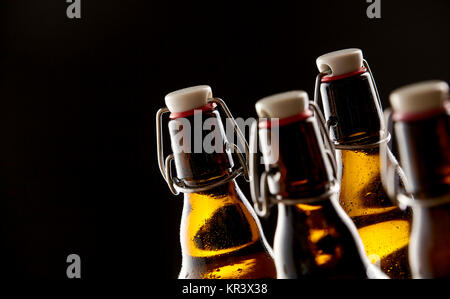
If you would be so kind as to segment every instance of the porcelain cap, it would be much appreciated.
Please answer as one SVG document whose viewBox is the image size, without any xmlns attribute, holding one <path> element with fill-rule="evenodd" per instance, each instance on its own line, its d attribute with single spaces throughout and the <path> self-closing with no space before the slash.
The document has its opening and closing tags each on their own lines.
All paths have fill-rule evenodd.
<svg viewBox="0 0 450 299">
<path fill-rule="evenodd" d="M 393 91 L 390 95 L 390 101 L 393 112 L 411 114 L 420 113 L 444 107 L 444 103 L 449 97 L 449 85 L 443 81 L 434 80 L 432 81 L 425 81 L 404 86 Z"/>
<path fill-rule="evenodd" d="M 165 101 L 166 105 L 170 112 L 174 113 L 178 113 L 187 111 L 202 107 L 207 104 L 208 99 L 212 98 L 212 90 L 210 86 L 206 85 L 200 85 L 177 90 L 170 93 L 165 96 Z"/>
<path fill-rule="evenodd" d="M 361 50 L 356 48 L 349 48 L 328 53 L 321 56 L 316 59 L 316 65 L 320 72 L 331 71 L 330 76 L 338 76 L 350 73 L 357 71 L 363 67 L 363 55 Z"/>
<path fill-rule="evenodd" d="M 256 112 L 260 118 L 278 118 L 282 119 L 300 114 L 308 109 L 309 101 L 308 94 L 304 91 L 298 90 L 296 91 L 292 91 L 281 93 L 266 97 L 260 100 L 255 104 Z"/>
</svg>

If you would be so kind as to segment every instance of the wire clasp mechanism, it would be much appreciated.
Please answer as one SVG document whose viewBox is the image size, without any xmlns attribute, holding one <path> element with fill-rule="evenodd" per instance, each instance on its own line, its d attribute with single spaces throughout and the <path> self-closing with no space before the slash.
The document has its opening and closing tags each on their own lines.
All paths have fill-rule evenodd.
<svg viewBox="0 0 450 299">
<path fill-rule="evenodd" d="M 381 144 L 385 143 L 389 141 L 390 137 L 389 135 L 384 135 L 379 141 L 371 143 L 358 145 L 350 145 L 334 143 L 335 148 L 341 150 L 361 150 L 375 148 Z M 321 102 L 320 91 L 320 85 L 323 77 L 329 75 L 331 72 L 320 72 L 316 77 L 314 95 L 314 101 L 317 105 Z M 369 65 L 367 61 L 363 58 L 363 65 L 365 69 L 366 69 L 370 76 L 371 82 L 374 88 L 377 101 L 380 108 L 382 107 L 381 101 L 376 83 L 375 81 Z M 330 128 L 328 125 L 328 131 Z"/>
<path fill-rule="evenodd" d="M 305 204 L 309 204 L 326 200 L 331 196 L 338 193 L 340 188 L 337 178 L 337 165 L 335 153 L 335 148 L 328 134 L 324 118 L 318 107 L 315 103 L 310 102 L 309 106 L 318 120 L 319 126 L 325 147 L 325 152 L 329 160 L 331 169 L 333 176 L 330 189 L 318 196 L 309 198 L 299 198 L 293 199 L 289 198 L 285 198 L 278 194 L 271 194 L 268 183 L 269 177 L 279 185 L 279 175 L 268 174 L 265 170 L 259 176 L 258 167 L 258 134 L 259 120 L 252 124 L 250 136 L 250 162 L 249 166 L 250 186 L 251 195 L 256 213 L 261 217 L 265 217 L 269 214 L 269 210 L 272 205 L 280 203 L 288 205 Z"/>
<path fill-rule="evenodd" d="M 180 192 L 187 193 L 202 192 L 216 187 L 226 183 L 243 174 L 245 179 L 249 181 L 248 167 L 249 153 L 248 145 L 243 134 L 239 128 L 235 120 L 227 106 L 223 100 L 219 98 L 211 98 L 206 102 L 218 104 L 217 105 L 231 122 L 236 134 L 245 151 L 245 156 L 240 152 L 238 146 L 225 140 L 225 150 L 229 151 L 233 150 L 237 154 L 240 166 L 239 168 L 232 169 L 232 173 L 217 181 L 200 186 L 192 187 L 186 186 L 182 181 L 173 174 L 172 167 L 172 163 L 174 159 L 173 153 L 168 155 L 167 157 L 164 157 L 162 124 L 162 118 L 164 114 L 170 112 L 167 107 L 162 108 L 157 111 L 156 118 L 156 128 L 157 156 L 159 168 L 162 175 L 174 195 L 178 195 Z"/>
</svg>

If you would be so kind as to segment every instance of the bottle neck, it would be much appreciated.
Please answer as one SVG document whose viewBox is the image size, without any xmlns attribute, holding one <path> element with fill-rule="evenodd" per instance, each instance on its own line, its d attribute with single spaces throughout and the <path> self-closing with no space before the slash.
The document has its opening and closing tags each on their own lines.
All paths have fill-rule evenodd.
<svg viewBox="0 0 450 299">
<path fill-rule="evenodd" d="M 385 129 L 382 116 L 382 108 L 377 96 L 370 74 L 366 72 L 352 76 L 336 80 L 324 82 L 320 83 L 321 102 L 318 103 L 322 109 L 327 122 L 332 140 L 337 143 L 343 145 L 368 144 L 376 142 L 380 140 L 380 133 Z"/>
<path fill-rule="evenodd" d="M 190 193 L 185 193 L 184 198 L 192 204 L 195 204 L 202 201 L 206 199 L 211 200 L 217 200 L 218 205 L 235 204 L 239 202 L 243 202 L 243 196 L 234 179 L 225 183 L 212 188 L 205 191 L 194 192 Z"/>
<path fill-rule="evenodd" d="M 265 162 L 265 167 L 266 171 L 269 175 L 269 187 L 272 194 L 278 194 L 285 198 L 306 198 L 318 196 L 329 190 L 331 181 L 331 169 L 325 155 L 323 142 L 318 129 L 316 121 L 312 116 L 305 120 L 299 121 L 279 127 L 277 139 L 271 135 L 278 131 L 264 128 L 259 129 L 260 140 Z M 278 159 L 273 162 L 273 155 L 267 154 L 278 151 Z"/>
<path fill-rule="evenodd" d="M 424 198 L 422 199 L 450 194 L 450 117 L 444 112 L 439 115 L 425 119 L 413 121 L 399 121 L 395 123 L 395 130 L 401 163 L 409 182 L 408 187 L 408 191 L 418 198 Z"/>
<path fill-rule="evenodd" d="M 226 142 L 225 131 L 223 127 L 219 113 L 216 110 L 199 112 L 185 118 L 178 118 L 174 119 L 169 122 L 169 128 L 171 139 L 171 145 L 174 157 L 177 178 L 186 186 L 190 187 L 203 186 L 219 180 L 231 174 L 231 169 L 233 165 L 231 154 L 226 151 Z"/>
</svg>

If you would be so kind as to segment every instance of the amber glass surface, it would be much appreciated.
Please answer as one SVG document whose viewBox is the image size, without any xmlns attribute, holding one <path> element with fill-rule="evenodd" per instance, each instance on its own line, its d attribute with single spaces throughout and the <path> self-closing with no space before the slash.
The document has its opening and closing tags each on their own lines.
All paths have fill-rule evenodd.
<svg viewBox="0 0 450 299">
<path fill-rule="evenodd" d="M 382 119 L 381 104 L 376 97 L 376 93 L 369 72 L 363 74 L 320 84 L 321 106 L 328 124 L 331 136 L 335 143 L 342 146 L 350 145 L 360 149 L 345 149 L 339 150 L 342 174 L 341 181 L 340 204 L 355 223 L 369 259 L 375 264 L 380 265 L 381 269 L 391 278 L 407 278 L 411 277 L 408 260 L 408 246 L 410 237 L 411 221 L 411 210 L 401 210 L 390 201 L 381 184 L 379 146 L 363 150 L 363 147 L 380 141 L 384 128 L 384 124 Z"/>
<path fill-rule="evenodd" d="M 274 252 L 277 268 L 278 278 L 367 278 L 365 258 L 363 252 L 358 245 L 360 241 L 355 228 L 353 234 L 350 228 L 353 224 L 345 213 L 338 214 L 337 209 L 341 209 L 338 204 L 333 205 L 331 198 L 327 197 L 322 201 L 312 204 L 305 204 L 287 205 L 283 203 L 278 203 L 278 219 L 274 242 Z M 325 158 L 323 145 L 319 138 L 317 126 L 313 117 L 309 119 L 280 127 L 279 132 L 279 157 L 278 162 L 272 165 L 266 165 L 266 170 L 279 178 L 279 194 L 285 198 L 298 199 L 318 196 L 329 190 L 331 182 L 331 175 L 329 165 Z M 268 129 L 260 129 L 260 135 L 271 133 Z"/>
<path fill-rule="evenodd" d="M 409 181 L 409 190 L 418 200 L 432 200 L 438 198 L 450 198 L 450 117 L 445 112 L 441 114 L 427 119 L 405 122 L 396 122 L 395 129 L 400 154 L 401 162 Z M 416 207 L 413 211 L 414 218 L 410 246 L 410 261 L 413 277 L 418 278 L 450 278 L 450 204 L 446 204 L 432 207 Z"/>
<path fill-rule="evenodd" d="M 282 278 L 317 278 L 340 279 L 367 279 L 366 268 L 357 246 L 357 238 L 351 232 L 344 221 L 340 217 L 329 199 L 319 204 L 308 204 L 288 205 L 278 204 L 278 219 L 274 245 L 274 251 L 278 274 Z"/>
<path fill-rule="evenodd" d="M 380 265 L 382 270 L 392 278 L 407 278 L 410 274 L 407 254 L 410 235 L 411 221 L 411 212 L 403 211 L 391 202 L 387 196 L 381 184 L 379 148 L 366 150 L 341 150 L 341 154 L 343 167 L 341 183 L 340 204 L 354 222 L 365 247 L 366 254 L 373 263 Z"/>
<path fill-rule="evenodd" d="M 382 118 L 381 104 L 378 100 L 369 73 L 366 72 L 362 74 L 342 79 L 329 82 L 322 82 L 320 86 L 321 97 L 318 104 L 322 109 L 330 130 L 331 138 L 337 142 L 348 144 L 353 142 L 360 143 L 368 141 L 367 139 L 378 138 L 380 130 L 384 129 Z"/>
<path fill-rule="evenodd" d="M 410 191 L 415 197 L 422 198 L 428 198 L 450 194 L 450 118 L 444 111 L 442 114 L 431 118 L 416 121 L 406 122 L 396 122 L 395 127 L 396 136 L 397 137 L 401 163 L 410 183 Z"/>
<path fill-rule="evenodd" d="M 261 234 L 260 228 L 250 207 L 235 183 L 235 181 L 206 192 L 185 194 L 185 200 L 180 235 L 183 257 L 183 263 L 179 278 L 241 279 L 268 278 L 276 278 L 276 272 L 274 262 L 267 245 Z"/>
<path fill-rule="evenodd" d="M 276 278 L 276 270 L 271 250 L 266 241 L 256 215 L 234 180 L 205 191 L 188 193 L 184 193 L 184 204 L 180 229 L 180 239 L 182 251 L 182 266 L 178 278 L 197 279 L 237 279 Z M 219 114 L 215 111 L 202 113 L 202 120 L 200 130 L 194 126 L 194 116 L 190 116 L 183 121 L 179 119 L 170 120 L 169 125 L 176 166 L 176 174 L 181 184 L 193 188 L 216 183 L 231 174 L 232 156 L 225 151 L 225 136 Z M 203 152 L 185 152 L 181 150 L 187 143 L 193 146 L 192 141 L 199 137 L 194 135 L 200 133 L 200 141 L 214 130 L 219 130 L 215 142 L 220 142 L 222 150 L 209 153 Z M 190 130 L 190 140 L 181 140 L 173 136 L 184 130 Z M 212 119 L 214 125 L 208 130 L 203 129 L 203 122 L 208 118 Z M 186 120 L 190 125 L 186 126 Z"/>
<path fill-rule="evenodd" d="M 415 208 L 413 211 L 414 219 L 410 247 L 410 264 L 414 278 L 450 278 L 450 204 L 429 208 Z"/>
</svg>

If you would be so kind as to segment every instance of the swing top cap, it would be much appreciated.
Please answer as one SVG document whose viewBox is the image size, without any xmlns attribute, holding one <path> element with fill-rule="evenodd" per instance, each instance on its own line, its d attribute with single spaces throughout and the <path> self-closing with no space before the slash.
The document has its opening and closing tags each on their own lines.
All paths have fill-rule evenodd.
<svg viewBox="0 0 450 299">
<path fill-rule="evenodd" d="M 212 90 L 210 86 L 206 85 L 199 85 L 196 86 L 185 88 L 174 91 L 170 93 L 165 96 L 165 102 L 167 107 L 171 113 L 179 113 L 191 110 L 202 107 L 208 104 L 208 99 L 212 98 Z"/>
<path fill-rule="evenodd" d="M 294 91 L 290 91 L 276 94 L 260 99 L 255 105 L 256 111 L 260 118 L 277 118 L 281 119 L 290 117 L 298 115 L 308 110 L 309 100 L 308 95 L 305 91 L 299 90 Z"/>
<path fill-rule="evenodd" d="M 430 81 L 424 81 L 404 86 L 393 91 L 390 95 L 390 101 L 392 109 L 395 113 L 410 114 L 415 114 L 435 110 L 442 109 L 445 103 L 449 98 L 449 86 L 446 82 L 437 80 L 432 80 Z"/>
<path fill-rule="evenodd" d="M 355 48 L 350 48 L 327 53 L 318 57 L 316 60 L 316 64 L 319 72 L 330 72 L 329 76 L 333 77 L 338 76 L 358 71 L 363 67 L 363 54 L 361 49 Z"/>
</svg>

